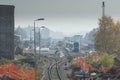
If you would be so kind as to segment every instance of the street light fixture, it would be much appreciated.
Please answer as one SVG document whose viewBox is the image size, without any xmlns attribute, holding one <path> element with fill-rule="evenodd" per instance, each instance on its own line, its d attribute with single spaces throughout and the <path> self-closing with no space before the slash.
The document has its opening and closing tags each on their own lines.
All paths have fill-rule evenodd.
<svg viewBox="0 0 120 80">
<path fill-rule="evenodd" d="M 35 20 L 34 21 L 44 20 L 44 18 L 40 18 Z"/>
<path fill-rule="evenodd" d="M 45 18 L 41 18 L 34 20 L 34 49 L 35 61 L 35 68 L 37 72 L 37 59 L 36 48 L 36 36 L 35 38 L 36 34 L 35 35 L 36 31 L 35 26 L 36 28 L 35 23 L 37 21 L 45 20 L 43 19 Z M 37 73 L 36 74 L 36 80 L 37 80 Z"/>
</svg>

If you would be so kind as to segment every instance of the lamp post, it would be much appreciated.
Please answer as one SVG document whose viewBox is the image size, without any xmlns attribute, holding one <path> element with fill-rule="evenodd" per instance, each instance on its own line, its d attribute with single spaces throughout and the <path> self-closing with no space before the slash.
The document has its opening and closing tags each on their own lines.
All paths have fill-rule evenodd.
<svg viewBox="0 0 120 80">
<path fill-rule="evenodd" d="M 44 28 L 45 28 L 45 26 L 41 26 L 39 29 L 39 56 L 41 53 L 40 51 L 41 47 L 41 29 Z M 39 57 L 40 59 L 40 56 Z"/>
<path fill-rule="evenodd" d="M 36 72 L 37 70 L 37 60 L 36 47 L 36 31 L 35 26 L 35 22 L 38 21 L 44 20 L 44 18 L 40 18 L 35 20 L 34 21 L 34 49 L 35 61 L 35 66 Z M 37 72 L 36 73 L 36 80 L 37 80 Z"/>
</svg>

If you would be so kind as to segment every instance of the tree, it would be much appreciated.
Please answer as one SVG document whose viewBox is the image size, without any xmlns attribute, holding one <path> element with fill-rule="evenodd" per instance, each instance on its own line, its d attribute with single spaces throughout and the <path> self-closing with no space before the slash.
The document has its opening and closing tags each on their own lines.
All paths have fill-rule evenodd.
<svg viewBox="0 0 120 80">
<path fill-rule="evenodd" d="M 110 54 L 115 53 L 117 53 L 118 52 L 120 47 L 120 42 L 119 44 L 120 40 L 120 23 L 118 22 L 119 23 L 115 23 L 111 17 L 104 16 L 104 18 L 103 16 L 100 20 L 99 18 L 99 26 L 98 31 L 94 34 L 95 48 L 97 51 L 101 53 L 102 52 L 106 52 Z"/>
<path fill-rule="evenodd" d="M 23 51 L 18 45 L 15 49 L 15 54 L 22 54 L 23 52 Z"/>
<path fill-rule="evenodd" d="M 115 26 L 114 31 L 114 41 L 116 46 L 114 48 L 116 49 L 114 50 L 116 53 L 120 53 L 120 22 L 118 21 Z"/>
<path fill-rule="evenodd" d="M 73 57 L 69 55 L 70 56 L 67 56 L 68 63 L 69 62 L 71 62 L 73 58 Z"/>
<path fill-rule="evenodd" d="M 86 39 L 88 44 L 94 44 L 93 37 L 93 33 L 94 35 L 97 31 L 97 28 L 94 28 L 94 29 L 85 35 L 85 39 Z"/>
<path fill-rule="evenodd" d="M 21 36 L 21 39 L 26 39 L 27 35 L 27 34 L 24 28 L 22 28 L 19 26 L 18 26 L 15 31 L 15 35 L 16 34 Z"/>
</svg>

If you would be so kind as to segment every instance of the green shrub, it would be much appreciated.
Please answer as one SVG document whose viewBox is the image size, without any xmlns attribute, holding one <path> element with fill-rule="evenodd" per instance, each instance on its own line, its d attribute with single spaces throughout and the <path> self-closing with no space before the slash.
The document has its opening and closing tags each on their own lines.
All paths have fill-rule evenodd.
<svg viewBox="0 0 120 80">
<path fill-rule="evenodd" d="M 18 55 L 15 55 L 15 60 L 17 60 L 25 58 L 26 57 L 20 54 L 16 54 Z"/>
<path fill-rule="evenodd" d="M 5 58 L 1 58 L 0 61 L 0 65 L 11 63 L 11 60 L 9 60 Z"/>
<path fill-rule="evenodd" d="M 38 62 L 38 66 L 37 70 L 38 68 L 37 73 L 37 79 L 40 80 L 42 77 L 43 68 L 44 64 L 43 60 L 42 60 Z"/>
<path fill-rule="evenodd" d="M 114 56 L 107 53 L 103 53 L 100 57 L 99 61 L 101 64 L 102 65 L 106 67 L 112 67 L 114 63 Z"/>
</svg>

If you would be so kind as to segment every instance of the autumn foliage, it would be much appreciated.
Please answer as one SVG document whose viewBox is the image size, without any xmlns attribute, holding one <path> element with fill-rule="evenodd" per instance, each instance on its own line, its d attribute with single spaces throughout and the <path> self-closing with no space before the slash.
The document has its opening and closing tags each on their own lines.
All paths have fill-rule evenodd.
<svg viewBox="0 0 120 80">
<path fill-rule="evenodd" d="M 109 55 L 106 54 L 104 55 L 102 57 L 97 55 L 98 55 L 92 54 L 89 59 L 86 56 L 83 56 L 83 57 L 78 57 L 78 58 L 76 58 L 73 60 L 73 63 L 75 66 L 80 67 L 82 70 L 85 70 L 85 71 L 97 70 L 97 71 L 105 72 L 111 68 L 114 62 L 113 62 L 113 59 L 111 63 L 111 59 L 108 59 L 108 56 L 110 58 Z M 97 65 L 99 68 L 96 67 Z M 90 62 L 87 62 L 89 60 Z M 99 63 L 100 63 L 100 66 Z M 104 65 L 104 64 L 106 64 Z M 108 60 L 107 59 L 108 59 Z M 94 65 L 93 65 L 94 64 Z"/>
<path fill-rule="evenodd" d="M 91 65 L 87 63 L 86 62 L 87 59 L 86 56 L 82 56 L 84 57 L 79 57 L 73 60 L 73 64 L 78 67 L 79 67 L 83 70 L 88 71 L 96 69 Z"/>
<path fill-rule="evenodd" d="M 117 54 L 115 53 L 119 54 L 120 53 L 119 48 L 120 50 L 120 23 L 118 20 L 117 24 L 111 17 L 105 16 L 100 19 L 99 20 L 99 29 L 98 27 L 96 34 L 95 32 L 94 36 L 95 50 L 100 53 L 103 52 L 107 52 L 109 54 Z"/>
<path fill-rule="evenodd" d="M 5 75 L 13 79 L 20 80 L 35 80 L 35 70 L 34 69 L 30 70 L 27 70 L 15 65 L 11 64 L 5 64 L 1 66 L 0 67 L 0 77 L 4 76 Z"/>
</svg>

